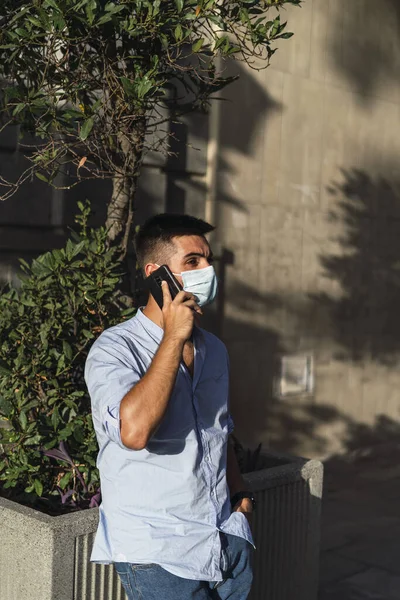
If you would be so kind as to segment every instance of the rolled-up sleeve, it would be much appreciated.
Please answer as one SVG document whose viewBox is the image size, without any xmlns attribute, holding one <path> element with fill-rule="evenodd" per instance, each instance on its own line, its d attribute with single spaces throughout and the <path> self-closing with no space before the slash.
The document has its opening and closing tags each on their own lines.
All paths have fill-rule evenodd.
<svg viewBox="0 0 400 600">
<path fill-rule="evenodd" d="M 135 364 L 121 342 L 109 340 L 100 340 L 93 347 L 88 356 L 85 367 L 85 378 L 91 399 L 93 419 L 100 425 L 103 432 L 110 440 L 125 448 L 121 440 L 120 425 L 120 404 L 125 395 L 131 390 L 141 377 Z"/>
</svg>

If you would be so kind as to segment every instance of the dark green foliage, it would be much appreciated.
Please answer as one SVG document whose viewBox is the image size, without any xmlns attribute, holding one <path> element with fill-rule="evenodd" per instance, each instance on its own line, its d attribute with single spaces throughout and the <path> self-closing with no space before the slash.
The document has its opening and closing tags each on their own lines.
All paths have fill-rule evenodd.
<svg viewBox="0 0 400 600">
<path fill-rule="evenodd" d="M 168 106 L 175 115 L 205 107 L 214 93 L 233 80 L 218 71 L 218 57 L 234 57 L 250 63 L 259 58 L 271 59 L 276 40 L 290 37 L 276 10 L 290 4 L 299 5 L 302 0 L 236 0 L 220 2 L 216 0 L 66 0 L 2 0 L 0 24 L 0 78 L 3 82 L 3 92 L 0 96 L 0 111 L 6 123 L 17 123 L 36 138 L 31 138 L 31 165 L 16 184 L 0 178 L 0 196 L 6 198 L 16 192 L 19 185 L 35 174 L 41 179 L 59 186 L 56 177 L 66 163 L 74 163 L 76 170 L 67 185 L 74 185 L 86 178 L 136 178 L 149 132 L 162 130 L 166 114 L 159 111 Z"/>
<path fill-rule="evenodd" d="M 41 496 L 50 505 L 68 501 L 78 506 L 87 506 L 99 488 L 98 474 L 95 466 L 97 446 L 90 411 L 90 403 L 83 376 L 84 363 L 89 349 L 94 340 L 104 329 L 134 314 L 117 288 L 120 278 L 120 266 L 116 258 L 116 250 L 106 247 L 106 229 L 92 230 L 87 228 L 89 208 L 81 204 L 80 224 L 82 231 L 66 244 L 65 248 L 46 253 L 29 265 L 21 260 L 24 273 L 19 289 L 9 288 L 0 295 L 0 418 L 6 419 L 6 428 L 0 428 L 0 439 L 2 450 L 0 457 L 0 485 L 4 493 L 32 504 Z"/>
</svg>

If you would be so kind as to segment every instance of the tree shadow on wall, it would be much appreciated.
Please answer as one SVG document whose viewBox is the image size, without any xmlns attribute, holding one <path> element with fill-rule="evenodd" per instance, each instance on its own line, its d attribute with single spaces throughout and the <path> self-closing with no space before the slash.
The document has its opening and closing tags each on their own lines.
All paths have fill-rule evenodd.
<svg viewBox="0 0 400 600">
<path fill-rule="evenodd" d="M 365 466 L 372 461 L 378 465 L 392 466 L 400 464 L 400 423 L 382 414 L 376 416 L 373 424 L 361 423 L 330 405 L 317 405 L 311 402 L 302 404 L 294 401 L 290 410 L 277 403 L 270 413 L 272 430 L 271 445 L 274 449 L 296 454 L 307 446 L 313 456 L 318 456 L 333 467 L 342 464 Z M 337 450 L 332 449 L 325 434 L 326 429 L 332 430 L 337 437 Z"/>
<path fill-rule="evenodd" d="M 334 327 L 334 334 L 344 349 L 343 357 L 358 361 L 366 356 L 389 366 L 398 360 L 400 353 L 400 180 L 389 180 L 383 177 L 372 177 L 362 170 L 343 170 L 343 182 L 333 185 L 329 190 L 336 200 L 336 208 L 330 212 L 330 219 L 340 224 L 343 233 L 338 239 L 343 250 L 340 255 L 321 255 L 320 260 L 325 277 L 338 281 L 342 290 L 341 296 L 336 298 L 326 294 L 314 295 L 313 300 L 328 308 Z"/>
<path fill-rule="evenodd" d="M 218 138 L 219 150 L 216 158 L 218 177 L 222 172 L 229 182 L 229 175 L 235 172 L 235 165 L 228 162 L 225 157 L 227 148 L 243 155 L 252 155 L 254 139 L 259 129 L 264 130 L 269 117 L 274 113 L 284 110 L 282 104 L 270 95 L 267 89 L 261 85 L 253 72 L 237 61 L 229 60 L 224 65 L 223 77 L 239 77 L 236 81 L 223 90 L 212 102 L 220 104 L 219 108 L 220 114 L 218 130 L 223 132 L 223 144 Z M 188 212 L 193 205 L 189 195 L 205 195 L 205 181 L 200 179 L 191 179 L 191 175 L 200 175 L 206 171 L 206 154 L 209 137 L 219 133 L 210 131 L 210 119 L 208 114 L 193 113 L 170 123 L 170 152 L 164 170 L 167 176 L 166 209 L 170 212 Z M 218 202 L 231 205 L 240 211 L 247 212 L 246 208 L 229 185 L 218 186 Z M 237 109 L 239 104 L 246 118 L 238 118 Z"/>
<path fill-rule="evenodd" d="M 381 0 L 377 3 L 373 0 L 364 0 L 363 2 L 331 3 L 331 10 L 335 11 L 332 25 L 330 26 L 331 38 L 328 42 L 328 48 L 335 67 L 356 89 L 361 94 L 359 101 L 365 104 L 371 102 L 371 96 L 379 96 L 382 89 L 389 84 L 398 82 L 398 75 L 400 63 L 400 3 L 396 0 Z"/>
</svg>

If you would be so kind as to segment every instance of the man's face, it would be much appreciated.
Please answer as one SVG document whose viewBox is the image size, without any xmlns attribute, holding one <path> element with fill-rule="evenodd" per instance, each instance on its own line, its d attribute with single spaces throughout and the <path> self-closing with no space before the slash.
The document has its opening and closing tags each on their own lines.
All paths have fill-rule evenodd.
<svg viewBox="0 0 400 600">
<path fill-rule="evenodd" d="M 207 241 L 203 236 L 193 235 L 185 235 L 173 238 L 173 242 L 174 248 L 169 257 L 165 262 L 172 272 L 178 274 L 185 271 L 207 268 L 212 262 L 213 258 L 211 250 Z M 156 264 L 146 265 L 146 274 L 149 275 L 158 268 Z M 176 276 L 177 280 L 182 284 L 182 277 Z"/>
</svg>

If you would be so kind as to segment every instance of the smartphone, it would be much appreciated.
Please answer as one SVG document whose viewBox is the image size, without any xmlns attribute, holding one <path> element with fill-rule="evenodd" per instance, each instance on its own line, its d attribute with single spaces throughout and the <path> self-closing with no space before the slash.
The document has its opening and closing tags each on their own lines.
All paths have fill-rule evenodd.
<svg viewBox="0 0 400 600">
<path fill-rule="evenodd" d="M 167 265 L 163 265 L 155 271 L 145 280 L 147 287 L 161 309 L 163 307 L 163 303 L 162 280 L 167 282 L 172 299 L 174 299 L 179 292 L 183 290 L 183 289 L 172 273 Z"/>
</svg>

